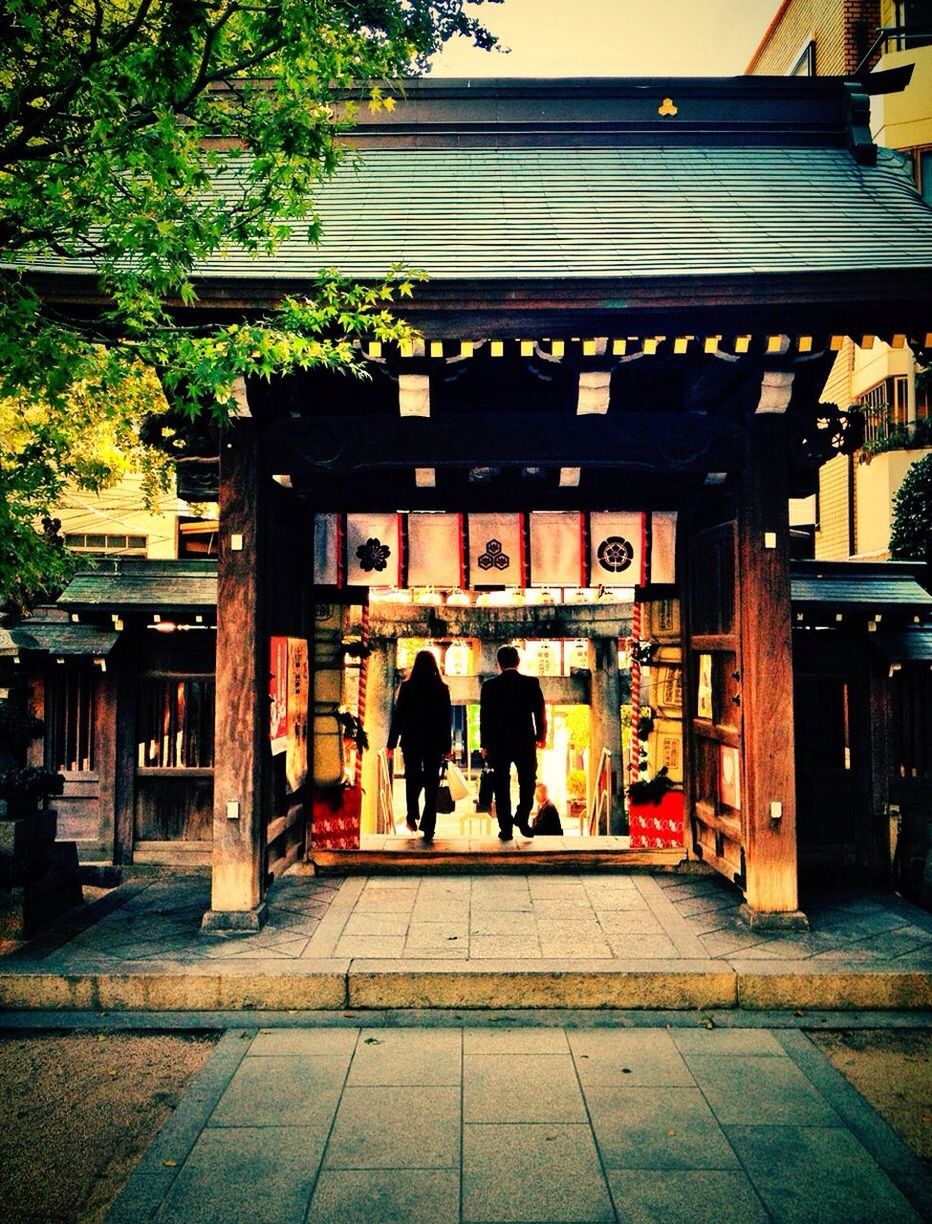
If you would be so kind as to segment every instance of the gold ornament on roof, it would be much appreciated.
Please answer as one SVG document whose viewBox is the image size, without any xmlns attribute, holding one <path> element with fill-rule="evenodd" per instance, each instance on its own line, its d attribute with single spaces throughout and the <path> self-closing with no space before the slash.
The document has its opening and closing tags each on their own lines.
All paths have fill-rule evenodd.
<svg viewBox="0 0 932 1224">
<path fill-rule="evenodd" d="M 671 98 L 666 97 L 658 109 L 658 114 L 662 116 L 674 116 L 678 113 L 678 109 Z"/>
</svg>

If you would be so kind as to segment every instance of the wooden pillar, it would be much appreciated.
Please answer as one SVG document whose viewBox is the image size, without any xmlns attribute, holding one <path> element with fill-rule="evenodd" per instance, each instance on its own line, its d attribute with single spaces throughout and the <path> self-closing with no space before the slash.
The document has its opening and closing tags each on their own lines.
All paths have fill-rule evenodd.
<svg viewBox="0 0 932 1224">
<path fill-rule="evenodd" d="M 610 824 L 612 826 L 619 806 L 619 793 L 624 777 L 621 754 L 620 680 L 618 666 L 618 639 L 601 637 L 593 639 L 589 644 L 591 681 L 590 704 L 589 795 L 595 792 L 601 750 L 606 747 L 611 752 L 612 790 L 612 808 Z M 611 826 L 608 831 L 612 833 L 618 831 Z"/>
<path fill-rule="evenodd" d="M 370 746 L 364 753 L 362 760 L 362 799 L 361 832 L 367 834 L 377 833 L 378 797 L 378 752 L 386 747 L 392 709 L 395 670 L 394 661 L 395 642 L 376 639 L 371 642 L 372 650 L 368 660 L 367 691 L 365 728 Z"/>
<path fill-rule="evenodd" d="M 115 715 L 112 808 L 113 828 L 113 861 L 117 864 L 129 864 L 133 862 L 135 831 L 135 791 L 137 760 L 137 704 L 139 691 L 140 633 L 145 632 L 138 626 L 123 631 L 124 639 L 119 654 L 119 666 L 115 676 Z"/>
<path fill-rule="evenodd" d="M 211 910 L 204 915 L 203 929 L 257 930 L 265 920 L 265 822 L 262 808 L 263 776 L 268 752 L 268 643 L 263 604 L 263 502 L 256 429 L 252 420 L 239 420 L 225 430 L 221 441 L 217 616 L 214 799 Z"/>
<path fill-rule="evenodd" d="M 117 756 L 118 690 L 120 680 L 111 669 L 96 678 L 95 765 L 98 781 L 97 826 L 94 834 L 99 849 L 93 857 L 99 858 L 101 853 L 115 857 L 116 844 L 115 831 Z"/>
<path fill-rule="evenodd" d="M 782 412 L 757 414 L 749 421 L 738 517 L 739 582 L 738 594 L 741 635 L 741 692 L 743 732 L 743 769 L 742 788 L 747 916 L 754 925 L 803 925 L 806 919 L 798 911 L 795 782 L 786 419 Z"/>
</svg>

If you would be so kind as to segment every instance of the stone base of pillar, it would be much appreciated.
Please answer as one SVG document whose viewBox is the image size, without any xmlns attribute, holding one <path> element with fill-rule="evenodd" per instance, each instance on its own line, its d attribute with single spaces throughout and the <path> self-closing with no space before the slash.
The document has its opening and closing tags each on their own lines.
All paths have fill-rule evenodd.
<svg viewBox="0 0 932 1224">
<path fill-rule="evenodd" d="M 801 911 L 767 912 L 756 911 L 746 904 L 742 904 L 739 908 L 739 915 L 752 930 L 763 931 L 771 930 L 776 931 L 809 931 L 810 925 L 807 916 Z"/>
<path fill-rule="evenodd" d="M 209 910 L 204 914 L 201 924 L 201 932 L 232 932 L 253 933 L 259 931 L 268 919 L 267 903 L 263 902 L 253 909 L 238 911 L 223 911 Z"/>
</svg>

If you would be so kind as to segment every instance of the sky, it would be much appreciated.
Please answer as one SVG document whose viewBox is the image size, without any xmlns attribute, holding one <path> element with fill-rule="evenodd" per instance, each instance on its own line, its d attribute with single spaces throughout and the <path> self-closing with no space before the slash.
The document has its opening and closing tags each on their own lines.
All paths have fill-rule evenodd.
<svg viewBox="0 0 932 1224">
<path fill-rule="evenodd" d="M 510 50 L 508 55 L 481 52 L 460 38 L 435 58 L 431 77 L 673 76 L 728 76 L 742 73 L 780 4 L 777 0 L 506 0 L 501 4 L 483 4 L 473 10 Z"/>
</svg>

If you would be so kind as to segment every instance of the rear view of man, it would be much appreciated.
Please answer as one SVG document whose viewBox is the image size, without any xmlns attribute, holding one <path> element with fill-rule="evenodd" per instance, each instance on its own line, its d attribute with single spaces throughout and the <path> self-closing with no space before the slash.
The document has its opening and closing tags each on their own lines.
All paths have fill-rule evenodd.
<svg viewBox="0 0 932 1224">
<path fill-rule="evenodd" d="M 518 673 L 519 653 L 513 646 L 502 646 L 496 654 L 501 674 L 483 683 L 480 694 L 480 741 L 482 750 L 494 773 L 495 802 L 501 841 L 512 839 L 512 819 L 510 785 L 510 766 L 515 763 L 519 785 L 519 798 L 513 821 L 523 836 L 530 838 L 534 835 L 528 820 L 533 802 L 537 768 L 537 747 L 545 745 L 547 732 L 546 709 L 543 695 L 538 679 Z"/>
</svg>

